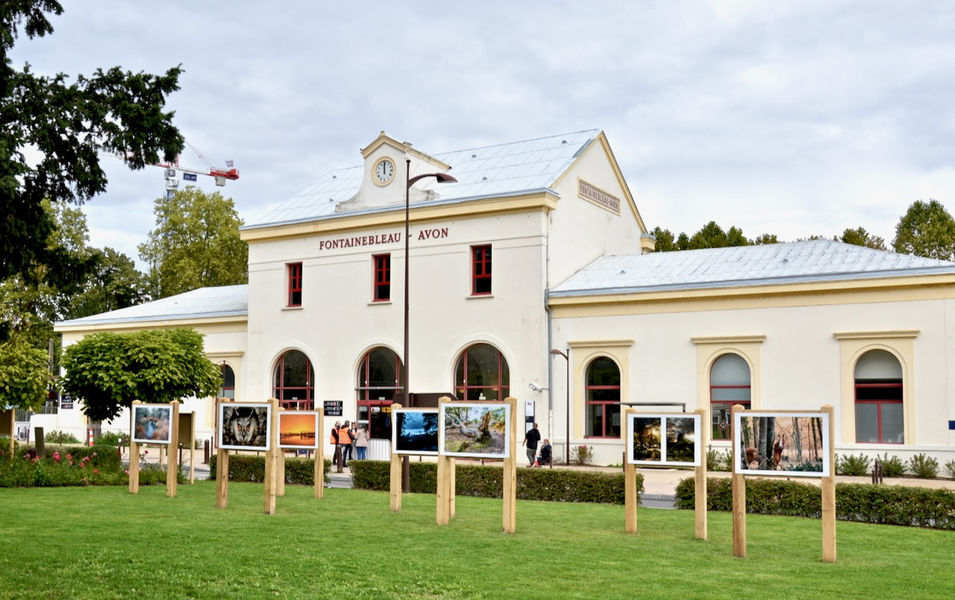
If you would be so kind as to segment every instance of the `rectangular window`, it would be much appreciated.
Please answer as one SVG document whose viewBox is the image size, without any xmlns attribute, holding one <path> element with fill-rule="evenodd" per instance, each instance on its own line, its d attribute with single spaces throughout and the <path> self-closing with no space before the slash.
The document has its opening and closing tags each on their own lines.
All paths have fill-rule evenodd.
<svg viewBox="0 0 955 600">
<path fill-rule="evenodd" d="M 472 270 L 472 295 L 490 295 L 492 291 L 492 262 L 491 245 L 471 246 Z"/>
<path fill-rule="evenodd" d="M 302 304 L 302 263 L 287 263 L 288 281 L 287 307 L 300 307 Z"/>
<path fill-rule="evenodd" d="M 374 295 L 373 297 L 375 302 L 381 302 L 390 301 L 390 254 L 373 255 L 374 271 Z"/>
</svg>

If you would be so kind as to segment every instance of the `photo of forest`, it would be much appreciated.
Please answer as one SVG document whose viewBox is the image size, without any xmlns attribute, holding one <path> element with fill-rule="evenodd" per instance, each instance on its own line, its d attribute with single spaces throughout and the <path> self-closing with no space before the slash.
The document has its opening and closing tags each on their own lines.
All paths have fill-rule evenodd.
<svg viewBox="0 0 955 600">
<path fill-rule="evenodd" d="M 507 458 L 509 446 L 509 416 L 508 404 L 457 403 L 459 402 L 441 404 L 441 420 L 442 426 L 441 435 L 444 454 L 485 458 Z"/>
<path fill-rule="evenodd" d="M 632 451 L 631 457 L 633 461 L 662 461 L 661 417 L 646 417 L 634 415 L 632 420 L 633 426 Z"/>
<path fill-rule="evenodd" d="M 300 448 L 307 449 L 315 448 L 319 439 L 317 435 L 318 423 L 318 413 L 311 411 L 292 411 L 278 413 L 279 440 L 279 447 L 296 449 Z"/>
<path fill-rule="evenodd" d="M 140 443 L 170 444 L 171 434 L 170 426 L 172 411 L 172 407 L 168 405 L 155 406 L 143 405 L 133 405 L 133 441 Z"/>
<path fill-rule="evenodd" d="M 737 415 L 734 434 L 737 451 L 736 471 L 756 472 L 766 474 L 779 474 L 783 472 L 789 474 L 821 477 L 828 468 L 828 415 L 815 413 L 791 414 L 742 413 Z"/>
<path fill-rule="evenodd" d="M 401 454 L 438 454 L 439 413 L 437 409 L 420 410 L 404 409 L 393 410 L 394 424 L 394 442 L 393 447 L 395 452 Z"/>
<path fill-rule="evenodd" d="M 692 417 L 666 417 L 666 462 L 695 463 L 696 425 L 696 420 Z"/>
<path fill-rule="evenodd" d="M 685 466 L 694 466 L 699 462 L 701 452 L 697 447 L 698 436 L 697 431 L 700 421 L 699 415 L 676 413 L 672 414 L 628 414 L 628 433 L 631 444 L 627 461 L 636 464 Z"/>
</svg>

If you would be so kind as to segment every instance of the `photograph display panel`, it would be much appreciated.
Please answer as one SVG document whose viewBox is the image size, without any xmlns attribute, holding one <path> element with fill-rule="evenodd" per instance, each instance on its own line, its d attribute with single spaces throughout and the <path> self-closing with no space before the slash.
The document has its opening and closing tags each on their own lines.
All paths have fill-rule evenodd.
<svg viewBox="0 0 955 600">
<path fill-rule="evenodd" d="M 664 414 L 629 414 L 627 421 L 627 459 L 630 464 L 668 466 L 698 466 L 702 464 L 702 450 L 700 442 L 701 417 L 696 414 Z"/>
<path fill-rule="evenodd" d="M 512 417 L 509 405 L 505 403 L 478 403 L 455 402 L 441 404 L 440 411 L 439 449 L 441 455 L 482 458 L 509 458 L 510 434 L 510 421 Z"/>
<path fill-rule="evenodd" d="M 736 449 L 735 473 L 762 475 L 781 475 L 803 477 L 825 477 L 831 475 L 829 427 L 829 414 L 819 412 L 794 412 L 780 413 L 747 411 L 736 413 L 734 423 L 734 442 Z"/>
<path fill-rule="evenodd" d="M 169 444 L 171 439 L 171 424 L 173 408 L 168 404 L 155 405 L 141 404 L 132 405 L 133 415 L 133 430 L 130 436 L 135 443 Z"/>
<path fill-rule="evenodd" d="M 404 408 L 392 410 L 392 451 L 398 454 L 421 455 L 438 455 L 439 441 L 439 412 L 438 408 L 418 409 L 409 409 Z"/>
<path fill-rule="evenodd" d="M 224 449 L 241 450 L 266 451 L 270 449 L 271 405 L 266 403 L 244 403 L 224 402 L 219 404 L 219 430 L 218 435 L 219 447 Z"/>
<path fill-rule="evenodd" d="M 320 440 L 318 433 L 318 420 L 319 416 L 317 411 L 291 411 L 278 413 L 279 447 L 287 449 L 313 449 L 318 447 Z"/>
</svg>

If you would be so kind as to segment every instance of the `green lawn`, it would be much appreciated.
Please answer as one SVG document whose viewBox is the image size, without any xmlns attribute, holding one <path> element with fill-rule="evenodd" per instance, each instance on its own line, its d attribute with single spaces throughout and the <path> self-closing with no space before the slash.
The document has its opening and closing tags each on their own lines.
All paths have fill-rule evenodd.
<svg viewBox="0 0 955 600">
<path fill-rule="evenodd" d="M 955 533 L 839 522 L 837 564 L 821 563 L 821 529 L 819 520 L 749 515 L 747 559 L 733 558 L 730 514 L 709 514 L 710 541 L 693 539 L 693 512 L 640 509 L 638 535 L 625 535 L 623 506 L 518 502 L 516 534 L 500 533 L 502 501 L 459 497 L 456 517 L 448 527 L 435 526 L 435 496 L 405 495 L 402 513 L 389 513 L 387 493 L 330 489 L 323 500 L 312 499 L 312 489 L 289 486 L 274 515 L 263 515 L 263 486 L 231 483 L 228 509 L 216 510 L 214 481 L 180 486 L 178 498 L 166 499 L 164 486 L 144 487 L 137 496 L 115 487 L 0 489 L 0 598 L 266 598 L 608 598 L 737 598 L 802 600 L 812 598 L 955 598 Z"/>
</svg>

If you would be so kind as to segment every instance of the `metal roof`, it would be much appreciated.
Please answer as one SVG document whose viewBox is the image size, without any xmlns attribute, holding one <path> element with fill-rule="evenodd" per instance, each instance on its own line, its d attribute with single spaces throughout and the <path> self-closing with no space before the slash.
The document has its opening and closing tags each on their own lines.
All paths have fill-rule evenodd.
<svg viewBox="0 0 955 600">
<path fill-rule="evenodd" d="M 62 327 L 92 326 L 106 324 L 221 317 L 234 316 L 248 316 L 248 285 L 228 286 L 199 288 L 191 291 L 138 305 L 85 317 L 56 323 L 57 328 Z"/>
<path fill-rule="evenodd" d="M 601 132 L 593 129 L 509 143 L 460 150 L 433 155 L 438 159 L 451 165 L 450 173 L 457 179 L 457 183 L 438 184 L 431 178 L 423 180 L 415 189 L 432 190 L 437 199 L 416 205 L 458 202 L 547 190 L 555 183 L 577 157 Z M 338 206 L 356 195 L 360 188 L 365 167 L 356 166 L 328 172 L 317 181 L 296 194 L 263 217 L 260 223 L 246 225 L 243 229 L 247 229 L 383 210 L 393 210 L 394 206 L 350 212 L 335 212 Z M 396 198 L 396 205 L 403 203 L 403 198 Z"/>
<path fill-rule="evenodd" d="M 641 255 L 613 255 L 599 258 L 573 275 L 549 292 L 552 297 L 707 288 L 735 287 L 815 281 L 860 279 L 931 274 L 955 273 L 955 263 L 879 250 L 828 240 L 811 240 L 798 242 L 656 253 Z"/>
</svg>

